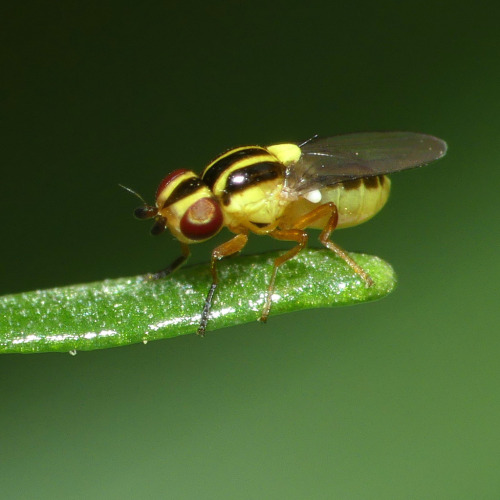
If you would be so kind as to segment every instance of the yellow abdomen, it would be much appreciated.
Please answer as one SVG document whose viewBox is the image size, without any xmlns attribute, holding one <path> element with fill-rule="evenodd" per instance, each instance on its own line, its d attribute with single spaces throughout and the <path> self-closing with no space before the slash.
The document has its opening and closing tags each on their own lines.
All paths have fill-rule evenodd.
<svg viewBox="0 0 500 500">
<path fill-rule="evenodd" d="M 321 190 L 321 201 L 314 203 L 304 198 L 290 203 L 280 223 L 280 227 L 289 227 L 302 216 L 324 203 L 333 202 L 338 209 L 339 217 L 337 228 L 344 228 L 358 225 L 370 219 L 384 206 L 388 198 L 390 190 L 390 179 L 386 176 L 374 176 L 347 181 Z M 309 227 L 321 229 L 325 227 L 327 220 L 319 219 Z"/>
</svg>

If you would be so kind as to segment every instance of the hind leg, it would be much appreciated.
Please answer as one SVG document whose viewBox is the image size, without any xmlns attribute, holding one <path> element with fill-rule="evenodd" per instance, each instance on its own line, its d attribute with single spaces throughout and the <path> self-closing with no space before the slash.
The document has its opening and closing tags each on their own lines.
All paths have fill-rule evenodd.
<svg viewBox="0 0 500 500">
<path fill-rule="evenodd" d="M 331 234 L 338 224 L 338 211 L 336 205 L 332 202 L 328 202 L 316 208 L 299 219 L 294 223 L 293 227 L 303 229 L 309 226 L 314 222 L 325 217 L 329 217 L 328 221 L 321 233 L 319 239 L 324 246 L 333 252 L 352 268 L 354 272 L 360 276 L 368 287 L 373 286 L 373 281 L 369 274 L 350 257 L 348 253 L 329 239 Z"/>
</svg>

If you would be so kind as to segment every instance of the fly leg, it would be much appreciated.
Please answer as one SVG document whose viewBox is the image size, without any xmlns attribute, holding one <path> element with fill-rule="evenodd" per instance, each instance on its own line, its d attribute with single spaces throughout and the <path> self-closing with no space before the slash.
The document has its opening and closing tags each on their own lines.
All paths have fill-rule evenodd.
<svg viewBox="0 0 500 500">
<path fill-rule="evenodd" d="M 214 294 L 218 284 L 218 279 L 216 265 L 217 261 L 223 258 L 241 251 L 248 241 L 248 236 L 246 232 L 238 234 L 230 240 L 216 247 L 212 252 L 211 262 L 212 284 L 207 295 L 202 313 L 199 327 L 197 331 L 198 335 L 204 336 L 208 320 Z"/>
<path fill-rule="evenodd" d="M 373 280 L 348 254 L 348 253 L 329 239 L 330 235 L 336 227 L 338 222 L 338 211 L 336 206 L 332 201 L 318 207 L 309 213 L 305 215 L 294 224 L 293 226 L 306 227 L 314 221 L 322 218 L 326 216 L 329 216 L 328 222 L 321 233 L 319 239 L 322 244 L 327 248 L 332 251 L 354 270 L 353 271 L 361 277 L 367 287 L 373 286 Z"/>
<path fill-rule="evenodd" d="M 305 246 L 308 240 L 308 236 L 306 232 L 300 228 L 291 228 L 289 229 L 276 229 L 269 233 L 269 236 L 279 240 L 293 241 L 297 242 L 297 245 L 281 256 L 275 259 L 273 270 L 267 293 L 266 300 L 260 320 L 265 323 L 269 314 L 272 302 L 272 296 L 274 291 L 275 283 L 278 267 L 298 254 Z"/>
<path fill-rule="evenodd" d="M 152 280 L 157 280 L 163 278 L 172 273 L 183 265 L 186 261 L 190 255 L 189 245 L 181 243 L 181 249 L 182 255 L 180 256 L 166 268 L 155 273 L 147 275 L 147 279 Z"/>
</svg>

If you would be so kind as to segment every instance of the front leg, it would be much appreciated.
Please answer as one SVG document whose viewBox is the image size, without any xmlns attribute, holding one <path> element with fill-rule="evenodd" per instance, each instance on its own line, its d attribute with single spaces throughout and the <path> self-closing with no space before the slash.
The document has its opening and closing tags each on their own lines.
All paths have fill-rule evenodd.
<svg viewBox="0 0 500 500">
<path fill-rule="evenodd" d="M 202 313 L 199 327 L 197 332 L 199 336 L 204 336 L 206 327 L 208 320 L 214 294 L 218 284 L 218 279 L 216 265 L 217 261 L 223 258 L 239 252 L 244 248 L 248 240 L 248 236 L 246 232 L 238 234 L 230 240 L 216 247 L 212 252 L 211 264 L 212 280 L 212 284 L 207 295 Z"/>
</svg>

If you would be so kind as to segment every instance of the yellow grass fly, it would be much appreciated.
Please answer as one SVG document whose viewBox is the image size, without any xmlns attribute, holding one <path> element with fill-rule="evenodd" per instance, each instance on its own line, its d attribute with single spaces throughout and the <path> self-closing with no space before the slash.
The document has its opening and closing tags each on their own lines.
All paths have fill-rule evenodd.
<svg viewBox="0 0 500 500">
<path fill-rule="evenodd" d="M 189 245 L 207 240 L 215 235 L 225 226 L 235 235 L 212 251 L 211 262 L 212 283 L 202 311 L 198 334 L 204 335 L 214 294 L 218 284 L 217 263 L 220 259 L 241 251 L 247 243 L 249 232 L 297 244 L 275 260 L 260 321 L 266 321 L 270 311 L 278 267 L 304 249 L 308 239 L 306 228 L 320 228 L 319 242 L 346 262 L 368 287 L 373 284 L 371 277 L 341 248 L 329 239 L 334 229 L 355 226 L 373 217 L 386 203 L 390 189 L 388 174 L 426 164 L 442 157 L 447 149 L 445 141 L 429 135 L 409 132 L 367 132 L 324 137 L 315 136 L 300 144 L 287 143 L 268 146 L 246 146 L 229 150 L 212 161 L 200 175 L 185 169 L 174 170 L 164 178 L 157 189 L 155 205 L 145 204 L 134 211 L 138 219 L 154 218 L 152 234 L 156 235 L 168 228 L 181 244 L 181 256 L 163 270 L 150 276 L 154 279 L 164 278 L 181 266 L 190 255 Z"/>
</svg>

